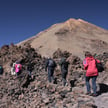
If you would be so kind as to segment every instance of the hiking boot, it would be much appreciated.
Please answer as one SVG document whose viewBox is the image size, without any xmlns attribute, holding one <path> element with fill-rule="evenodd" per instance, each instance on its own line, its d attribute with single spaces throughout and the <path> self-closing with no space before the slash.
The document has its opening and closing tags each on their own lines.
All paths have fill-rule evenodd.
<svg viewBox="0 0 108 108">
<path fill-rule="evenodd" d="M 99 95 L 92 93 L 91 96 L 96 97 Z"/>
<path fill-rule="evenodd" d="M 91 92 L 88 92 L 85 94 L 91 96 Z"/>
</svg>

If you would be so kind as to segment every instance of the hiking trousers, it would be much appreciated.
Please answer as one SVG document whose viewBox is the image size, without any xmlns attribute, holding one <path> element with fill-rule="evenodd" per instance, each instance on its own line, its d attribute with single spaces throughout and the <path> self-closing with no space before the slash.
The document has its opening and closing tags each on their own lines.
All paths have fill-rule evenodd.
<svg viewBox="0 0 108 108">
<path fill-rule="evenodd" d="M 62 71 L 62 76 L 63 86 L 65 86 L 67 82 L 66 77 L 67 77 L 67 73 L 69 72 L 65 71 Z"/>
<path fill-rule="evenodd" d="M 97 76 L 88 76 L 90 77 L 86 76 L 86 79 L 85 77 L 87 91 L 89 93 L 91 93 L 91 87 L 89 82 L 91 78 L 92 80 L 92 85 L 93 93 L 96 94 L 96 91 L 97 87 L 96 86 L 96 82 Z"/>
<path fill-rule="evenodd" d="M 31 72 L 32 71 L 28 70 L 28 74 L 31 78 Z"/>
<path fill-rule="evenodd" d="M 53 77 L 54 71 L 54 69 L 52 68 L 48 68 L 48 81 L 51 82 L 52 82 L 52 79 L 54 82 L 54 75 Z"/>
</svg>

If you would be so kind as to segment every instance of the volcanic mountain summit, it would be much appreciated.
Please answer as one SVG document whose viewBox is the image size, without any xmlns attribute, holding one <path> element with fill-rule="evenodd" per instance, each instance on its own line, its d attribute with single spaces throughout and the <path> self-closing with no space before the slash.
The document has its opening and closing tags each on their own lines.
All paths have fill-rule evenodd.
<svg viewBox="0 0 108 108">
<path fill-rule="evenodd" d="M 44 56 L 52 55 L 55 51 L 59 48 L 64 51 L 66 50 L 67 51 L 71 52 L 71 53 L 80 57 L 83 57 L 84 53 L 84 51 L 89 51 L 95 53 L 102 53 L 108 49 L 108 30 L 106 30 L 88 22 L 81 19 L 72 19 L 72 18 L 62 23 L 55 24 L 53 25 L 49 28 L 41 32 L 35 36 L 32 37 L 24 41 L 19 43 L 19 45 L 24 45 L 26 43 L 30 43 L 33 48 L 37 49 L 38 52 Z"/>
</svg>

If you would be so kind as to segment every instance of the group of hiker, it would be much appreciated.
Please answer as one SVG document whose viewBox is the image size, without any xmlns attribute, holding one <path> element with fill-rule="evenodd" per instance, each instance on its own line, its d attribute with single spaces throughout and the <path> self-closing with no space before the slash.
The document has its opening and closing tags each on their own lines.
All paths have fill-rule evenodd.
<svg viewBox="0 0 108 108">
<path fill-rule="evenodd" d="M 96 80 L 98 75 L 98 73 L 101 69 L 101 71 L 103 71 L 103 67 L 101 67 L 103 65 L 100 65 L 100 68 L 99 66 L 97 68 L 97 64 L 102 64 L 101 63 L 97 58 L 96 60 L 90 52 L 86 52 L 85 55 L 85 59 L 83 61 L 84 70 L 86 70 L 85 75 L 85 80 L 87 92 L 86 94 L 89 95 L 94 96 L 94 97 L 98 95 L 97 92 Z M 66 86 L 67 85 L 67 81 L 66 79 L 68 72 L 69 63 L 65 57 L 62 57 L 59 63 L 59 64 L 61 68 L 61 73 L 63 84 L 63 86 Z M 53 77 L 54 71 L 57 65 L 53 59 L 49 58 L 48 58 L 46 62 L 45 69 L 45 71 L 48 71 L 48 81 L 50 82 L 54 81 L 54 75 Z M 90 83 L 90 78 L 92 81 L 92 88 L 90 84 Z M 91 93 L 91 87 L 93 90 L 93 93 Z M 99 67 L 100 69 L 99 71 Z"/>
<path fill-rule="evenodd" d="M 90 52 L 86 52 L 85 55 L 85 59 L 83 61 L 84 70 L 86 70 L 85 75 L 85 82 L 87 90 L 87 94 L 86 92 L 87 95 L 97 96 L 97 92 L 96 81 L 98 75 L 98 71 L 99 71 L 97 67 L 97 64 L 101 62 L 99 60 L 94 58 Z M 57 67 L 57 62 L 56 64 L 55 60 L 50 57 L 46 59 L 45 66 L 45 71 L 48 72 L 48 79 L 49 83 L 54 83 L 55 80 L 54 75 L 55 68 Z M 69 61 L 65 58 L 67 57 L 61 57 L 60 62 L 59 60 L 59 65 L 61 70 L 61 74 L 62 78 L 63 86 L 67 86 L 68 84 L 66 79 L 68 74 Z M 13 63 L 11 67 L 11 75 L 14 75 L 19 76 L 19 73 L 20 75 L 22 69 L 22 65 L 21 65 L 20 61 L 12 61 Z M 33 69 L 32 63 L 30 61 L 27 65 L 27 70 L 29 77 L 33 78 L 32 74 L 31 73 Z M 0 74 L 4 73 L 3 72 L 3 69 L 1 65 L 0 66 Z M 92 79 L 92 87 L 91 87 L 90 83 L 90 79 Z M 93 93 L 91 93 L 91 88 L 93 89 Z"/>
<path fill-rule="evenodd" d="M 45 71 L 48 71 L 48 80 L 51 84 L 52 81 L 54 84 L 55 79 L 54 78 L 54 71 L 57 66 L 56 62 L 54 61 L 55 60 L 49 57 L 50 58 L 46 59 L 45 66 Z M 63 86 L 67 85 L 67 80 L 66 79 L 68 72 L 68 67 L 69 63 L 66 59 L 65 57 L 62 57 L 59 63 L 60 67 L 61 67 L 61 71 L 62 75 Z M 11 67 L 11 75 L 14 75 L 19 76 L 19 74 L 20 74 L 22 69 L 22 65 L 21 65 L 20 61 L 15 61 L 17 62 L 13 61 L 12 60 L 13 63 Z M 29 77 L 33 78 L 32 74 L 31 73 L 33 69 L 32 62 L 28 62 L 27 67 L 27 69 L 26 69 L 29 76 Z"/>
<path fill-rule="evenodd" d="M 48 81 L 51 82 L 53 81 L 54 84 L 54 71 L 57 66 L 56 62 L 51 58 L 50 57 L 46 60 L 45 67 L 45 71 L 48 71 Z M 63 86 L 66 86 L 67 84 L 67 80 L 66 79 L 68 72 L 68 67 L 69 63 L 66 59 L 65 57 L 62 57 L 59 63 L 61 70 L 62 79 L 63 83 Z"/>
<path fill-rule="evenodd" d="M 14 75 L 19 76 L 21 74 L 22 70 L 22 63 L 21 65 L 20 61 L 12 61 L 11 71 L 11 75 Z M 32 79 L 33 79 L 33 77 L 31 73 L 33 69 L 32 62 L 28 62 L 27 67 L 27 69 L 26 69 L 29 77 Z"/>
<path fill-rule="evenodd" d="M 15 61 L 17 62 L 13 62 L 11 69 L 11 75 L 17 75 L 18 76 L 21 72 L 22 66 L 19 61 Z"/>
</svg>

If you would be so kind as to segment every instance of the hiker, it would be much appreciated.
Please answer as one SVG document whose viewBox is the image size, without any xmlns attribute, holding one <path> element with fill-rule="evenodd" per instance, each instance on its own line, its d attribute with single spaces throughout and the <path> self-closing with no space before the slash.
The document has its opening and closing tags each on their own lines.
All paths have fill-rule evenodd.
<svg viewBox="0 0 108 108">
<path fill-rule="evenodd" d="M 100 63 L 100 61 L 96 59 L 92 56 L 90 52 L 86 52 L 85 54 L 85 58 L 83 62 L 84 68 L 84 70 L 86 70 L 85 80 L 86 84 L 87 92 L 86 94 L 88 95 L 95 96 L 93 97 L 97 96 L 96 89 L 97 89 L 96 84 L 96 80 L 98 75 L 98 71 L 96 67 L 96 62 Z M 93 92 L 91 95 L 91 87 L 89 82 L 91 78 L 92 80 L 92 86 Z"/>
<path fill-rule="evenodd" d="M 16 74 L 15 71 L 15 64 L 17 63 L 12 60 L 11 71 L 11 75 L 15 75 Z"/>
<path fill-rule="evenodd" d="M 0 66 L 0 75 L 4 74 L 3 73 L 3 68 L 1 64 Z"/>
<path fill-rule="evenodd" d="M 33 79 L 33 75 L 30 73 L 32 72 L 34 68 L 32 63 L 30 61 L 27 65 L 27 69 L 29 77 L 29 78 Z"/>
<path fill-rule="evenodd" d="M 60 64 L 62 77 L 63 85 L 64 86 L 66 86 L 68 84 L 66 80 L 66 79 L 68 72 L 68 68 L 69 62 L 67 61 L 65 57 L 62 57 L 59 64 Z"/>
<path fill-rule="evenodd" d="M 15 70 L 17 77 L 21 72 L 22 66 L 18 60 L 15 65 Z"/>
<path fill-rule="evenodd" d="M 50 57 L 46 60 L 45 67 L 45 71 L 47 72 L 48 70 L 48 81 L 51 83 L 53 79 L 53 84 L 54 82 L 54 76 L 53 76 L 56 65 L 57 66 L 55 61 L 51 58 Z"/>
</svg>

